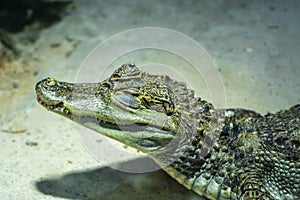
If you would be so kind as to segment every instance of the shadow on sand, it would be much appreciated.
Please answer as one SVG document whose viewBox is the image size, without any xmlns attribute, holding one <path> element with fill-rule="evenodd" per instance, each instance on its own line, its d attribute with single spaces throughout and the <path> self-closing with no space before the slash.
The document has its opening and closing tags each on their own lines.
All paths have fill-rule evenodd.
<svg viewBox="0 0 300 200">
<path fill-rule="evenodd" d="M 82 199 L 105 200 L 141 200 L 139 199 L 148 200 L 166 200 L 170 199 L 183 200 L 202 200 L 199 196 L 183 187 L 162 170 L 139 174 L 122 172 L 108 167 L 101 168 L 88 171 L 76 172 L 53 178 L 47 178 L 44 180 L 36 182 L 36 186 L 39 191 L 47 195 L 70 199 Z M 137 165 L 145 162 L 145 161 L 149 162 L 149 158 L 142 158 L 120 164 L 125 166 L 128 165 Z"/>
</svg>

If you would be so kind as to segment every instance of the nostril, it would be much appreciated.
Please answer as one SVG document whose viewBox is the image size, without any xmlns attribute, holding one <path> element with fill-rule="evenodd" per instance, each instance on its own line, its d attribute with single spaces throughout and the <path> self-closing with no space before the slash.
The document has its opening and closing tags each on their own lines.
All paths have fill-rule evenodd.
<svg viewBox="0 0 300 200">
<path fill-rule="evenodd" d="M 46 85 L 51 86 L 57 85 L 56 84 L 56 80 L 52 78 L 47 78 L 46 81 Z"/>
</svg>

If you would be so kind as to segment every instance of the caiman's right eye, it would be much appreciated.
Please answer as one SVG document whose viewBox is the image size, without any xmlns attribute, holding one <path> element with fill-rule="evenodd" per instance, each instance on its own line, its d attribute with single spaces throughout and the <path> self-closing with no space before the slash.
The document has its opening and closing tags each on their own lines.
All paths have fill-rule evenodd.
<svg viewBox="0 0 300 200">
<path fill-rule="evenodd" d="M 121 93 L 119 94 L 115 94 L 115 99 L 119 102 L 126 106 L 136 109 L 140 108 L 141 103 L 139 99 L 138 98 L 133 96 L 130 94 L 125 93 Z"/>
<path fill-rule="evenodd" d="M 46 85 L 48 86 L 52 86 L 56 85 L 56 80 L 52 78 L 48 78 L 46 81 Z"/>
</svg>

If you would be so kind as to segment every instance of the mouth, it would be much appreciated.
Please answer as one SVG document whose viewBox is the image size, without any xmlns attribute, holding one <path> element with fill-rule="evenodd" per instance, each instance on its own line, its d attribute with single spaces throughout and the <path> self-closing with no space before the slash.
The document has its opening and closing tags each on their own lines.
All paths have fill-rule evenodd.
<svg viewBox="0 0 300 200">
<path fill-rule="evenodd" d="M 44 107 L 49 111 L 55 112 L 61 114 L 70 118 L 75 121 L 83 123 L 90 121 L 96 122 L 102 127 L 108 129 L 112 129 L 122 131 L 126 131 L 137 132 L 144 131 L 146 128 L 148 131 L 155 132 L 164 132 L 169 130 L 164 130 L 163 128 L 152 126 L 148 124 L 142 123 L 134 123 L 124 124 L 120 123 L 120 124 L 113 122 L 107 121 L 100 119 L 95 116 L 79 116 L 81 117 L 72 116 L 72 112 L 67 108 L 64 106 L 64 102 L 56 102 L 51 104 L 48 102 L 46 103 L 40 95 L 37 95 L 37 101 Z"/>
<path fill-rule="evenodd" d="M 82 125 L 93 130 L 103 134 L 104 135 L 132 147 L 140 150 L 144 153 L 146 148 L 148 152 L 149 151 L 156 151 L 169 144 L 170 141 L 174 139 L 175 136 L 170 131 L 164 130 L 160 128 L 151 126 L 147 124 L 136 124 L 120 125 L 109 122 L 94 123 L 91 121 L 87 121 L 86 123 L 82 123 Z"/>
</svg>

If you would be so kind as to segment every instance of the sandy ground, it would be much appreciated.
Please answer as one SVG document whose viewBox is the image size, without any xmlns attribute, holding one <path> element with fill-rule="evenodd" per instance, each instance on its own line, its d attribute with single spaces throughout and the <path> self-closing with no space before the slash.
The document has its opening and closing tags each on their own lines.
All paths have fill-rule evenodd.
<svg viewBox="0 0 300 200">
<path fill-rule="evenodd" d="M 74 81 L 78 70 L 83 60 L 98 43 L 117 33 L 134 28 L 143 27 L 162 27 L 176 30 L 191 37 L 203 45 L 217 65 L 224 82 L 226 94 L 226 107 L 241 107 L 251 109 L 264 114 L 289 107 L 300 102 L 300 56 L 299 1 L 250 1 L 169 1 L 110 1 L 103 2 L 89 1 L 77 1 L 75 7 L 61 21 L 37 34 L 31 33 L 29 28 L 21 33 L 12 35 L 18 42 L 18 47 L 22 52 L 20 58 L 11 60 L 2 55 L 0 62 L 0 144 L 1 148 L 0 161 L 0 199 L 154 199 L 158 200 L 173 199 L 192 200 L 201 198 L 187 190 L 161 171 L 138 174 L 121 172 L 99 163 L 84 147 L 73 123 L 47 111 L 37 104 L 35 97 L 34 86 L 37 81 L 49 76 L 68 81 Z M 139 158 L 132 161 L 124 161 L 120 165 L 133 165 L 151 161 L 146 158 Z M 34 36 L 38 39 L 33 43 L 25 42 Z M 201 96 L 201 90 L 196 92 Z"/>
</svg>

